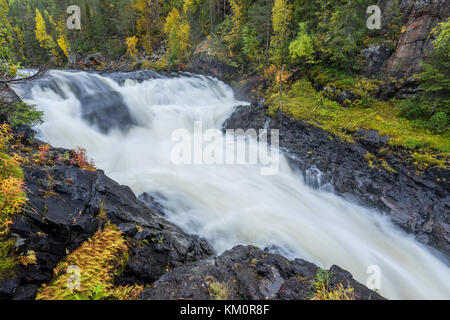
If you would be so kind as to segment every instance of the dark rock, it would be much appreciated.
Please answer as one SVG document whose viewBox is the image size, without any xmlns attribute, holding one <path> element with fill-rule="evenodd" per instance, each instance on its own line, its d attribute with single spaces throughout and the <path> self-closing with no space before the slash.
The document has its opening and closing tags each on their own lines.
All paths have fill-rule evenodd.
<svg viewBox="0 0 450 320">
<path fill-rule="evenodd" d="M 102 54 L 87 54 L 83 59 L 83 65 L 88 68 L 91 68 L 101 66 L 101 65 L 106 59 L 104 55 Z"/>
<path fill-rule="evenodd" d="M 353 92 L 350 90 L 338 90 L 334 88 L 326 87 L 322 90 L 330 99 L 337 102 L 343 106 L 347 107 L 351 107 L 355 102 L 356 101 L 361 99 L 361 97 L 357 95 Z"/>
<path fill-rule="evenodd" d="M 199 74 L 203 74 L 221 79 L 234 80 L 239 76 L 239 68 L 218 61 L 213 57 L 205 53 L 201 53 L 196 55 L 189 61 L 188 68 L 189 71 Z"/>
<path fill-rule="evenodd" d="M 5 279 L 0 281 L 0 299 L 7 299 L 12 297 L 17 291 L 19 287 L 20 283 L 19 279 L 15 278 L 11 279 Z"/>
<path fill-rule="evenodd" d="M 362 50 L 361 53 L 365 59 L 363 71 L 363 74 L 368 77 L 372 77 L 380 74 L 384 69 L 388 60 L 392 53 L 392 49 L 388 46 L 382 45 L 374 45 Z"/>
<path fill-rule="evenodd" d="M 79 98 L 82 105 L 82 117 L 90 124 L 98 128 L 103 133 L 107 133 L 112 129 L 117 128 L 124 131 L 133 126 L 136 125 L 127 106 L 123 100 L 123 97 L 118 93 L 111 90 L 108 90 L 104 92 L 96 92 L 93 94 L 84 92 Z"/>
<path fill-rule="evenodd" d="M 28 286 L 24 286 L 19 288 L 19 289 L 15 295 L 12 300 L 34 300 L 37 294 L 39 287 L 34 285 L 30 285 Z"/>
<path fill-rule="evenodd" d="M 20 102 L 21 100 L 17 94 L 5 83 L 0 83 L 0 113 L 1 111 L 1 105 L 4 104 L 9 104 L 17 102 Z"/>
<path fill-rule="evenodd" d="M 147 193 L 144 193 L 137 198 L 142 201 L 146 206 L 152 209 L 160 215 L 163 216 L 165 216 L 165 210 L 163 206 L 151 195 Z"/>
<path fill-rule="evenodd" d="M 140 298 L 144 300 L 179 299 L 189 299 L 202 300 L 218 298 L 210 286 L 222 286 L 221 298 L 251 300 L 279 299 L 284 300 L 298 300 L 311 299 L 313 295 L 313 283 L 318 267 L 302 260 L 290 261 L 279 255 L 271 254 L 252 246 L 237 246 L 231 250 L 227 251 L 217 258 L 200 261 L 188 266 L 179 267 L 167 273 L 141 294 Z M 355 288 L 355 295 L 358 299 L 369 297 L 373 299 L 383 299 L 376 293 L 369 290 L 354 280 L 350 273 L 343 273 L 340 269 L 335 268 L 336 273 L 331 288 L 335 288 L 339 284 Z"/>
<path fill-rule="evenodd" d="M 76 167 L 56 165 L 52 167 L 24 167 L 28 201 L 26 210 L 17 215 L 11 228 L 11 234 L 20 239 L 19 254 L 31 250 L 35 252 L 38 263 L 29 267 L 19 266 L 14 277 L 4 284 L 3 291 L 11 298 L 17 290 L 17 298 L 32 298 L 33 288 L 49 282 L 53 276 L 53 270 L 64 256 L 90 237 L 108 220 L 117 225 L 122 232 L 128 237 L 146 241 L 146 243 L 136 240 L 131 241 L 129 261 L 119 281 L 126 283 L 134 282 L 145 283 L 153 282 L 166 272 L 166 268 L 173 268 L 186 263 L 206 258 L 214 254 L 214 250 L 205 240 L 185 234 L 182 230 L 159 217 L 159 215 L 139 201 L 130 188 L 118 184 L 109 178 L 101 171 L 89 172 Z M 56 153 L 64 151 L 57 149 L 51 149 Z M 106 218 L 99 214 L 106 211 Z"/>
<path fill-rule="evenodd" d="M 450 174 L 449 170 L 435 168 L 427 170 L 421 175 L 417 175 L 415 166 L 407 164 L 409 154 L 401 151 L 382 156 L 393 169 L 389 171 L 378 167 L 371 167 L 365 157 L 368 152 L 377 156 L 382 149 L 391 150 L 386 137 L 379 136 L 377 132 L 362 130 L 353 133 L 354 143 L 347 143 L 323 129 L 295 120 L 284 114 L 271 118 L 266 114 L 267 108 L 260 104 L 237 107 L 232 115 L 224 125 L 225 129 L 242 129 L 257 128 L 280 129 L 280 147 L 286 151 L 293 167 L 301 172 L 308 183 L 314 187 L 321 185 L 331 185 L 334 191 L 346 197 L 350 196 L 361 204 L 387 212 L 394 222 L 406 231 L 415 235 L 418 240 L 437 249 L 446 255 L 450 256 L 450 199 L 447 178 Z M 321 172 L 321 180 L 311 179 L 311 170 Z"/>
</svg>

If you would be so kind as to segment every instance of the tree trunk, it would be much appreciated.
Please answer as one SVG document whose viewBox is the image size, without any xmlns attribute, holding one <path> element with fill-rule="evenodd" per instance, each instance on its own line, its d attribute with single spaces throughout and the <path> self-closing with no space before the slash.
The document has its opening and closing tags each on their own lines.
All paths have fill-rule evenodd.
<svg viewBox="0 0 450 320">
<path fill-rule="evenodd" d="M 282 109 L 282 86 L 283 80 L 282 82 L 284 72 L 284 68 L 285 66 L 286 65 L 282 64 L 282 68 L 279 81 L 280 82 L 279 93 L 279 110 L 281 113 Z"/>
<path fill-rule="evenodd" d="M 265 59 L 265 69 L 269 68 L 268 67 L 269 52 L 270 40 L 270 28 L 267 28 L 266 42 Z"/>
</svg>

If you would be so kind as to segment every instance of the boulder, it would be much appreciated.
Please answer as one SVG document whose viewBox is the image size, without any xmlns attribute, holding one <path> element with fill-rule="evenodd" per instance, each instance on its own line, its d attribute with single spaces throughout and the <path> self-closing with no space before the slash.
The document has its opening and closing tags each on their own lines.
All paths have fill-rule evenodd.
<svg viewBox="0 0 450 320">
<path fill-rule="evenodd" d="M 300 259 L 291 261 L 279 255 L 273 254 L 252 246 L 238 246 L 213 259 L 203 260 L 190 265 L 177 268 L 167 273 L 163 276 L 150 287 L 141 293 L 140 300 L 171 300 L 178 299 L 201 300 L 221 299 L 240 300 L 266 300 L 270 299 L 283 300 L 308 300 L 314 297 L 314 283 L 316 274 L 319 268 L 313 264 Z M 338 284 L 354 288 L 355 299 L 374 300 L 384 299 L 379 295 L 354 280 L 350 273 L 346 272 L 338 267 L 334 266 L 329 270 L 331 277 L 330 290 L 335 289 Z"/>
</svg>

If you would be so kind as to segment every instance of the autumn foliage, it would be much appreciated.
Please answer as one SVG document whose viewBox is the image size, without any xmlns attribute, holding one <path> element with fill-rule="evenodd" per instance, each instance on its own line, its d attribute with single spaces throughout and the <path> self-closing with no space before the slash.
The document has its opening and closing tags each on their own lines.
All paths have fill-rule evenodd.
<svg viewBox="0 0 450 320">
<path fill-rule="evenodd" d="M 126 264 L 128 259 L 127 246 L 121 232 L 117 230 L 115 226 L 107 224 L 103 230 L 99 230 L 92 238 L 83 243 L 80 247 L 70 254 L 55 268 L 54 273 L 56 279 L 48 285 L 43 285 L 37 297 L 37 300 L 135 300 L 143 289 L 143 286 L 118 286 L 114 285 L 114 279 L 121 271 Z M 79 271 L 79 279 L 73 278 L 74 274 L 69 272 L 70 266 L 75 266 Z M 68 282 L 74 285 L 69 287 Z"/>
</svg>

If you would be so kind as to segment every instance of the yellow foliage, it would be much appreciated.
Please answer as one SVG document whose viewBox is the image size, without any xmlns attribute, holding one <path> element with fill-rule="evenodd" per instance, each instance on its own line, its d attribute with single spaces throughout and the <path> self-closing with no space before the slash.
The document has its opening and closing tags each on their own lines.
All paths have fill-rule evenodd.
<svg viewBox="0 0 450 320">
<path fill-rule="evenodd" d="M 191 47 L 190 38 L 190 26 L 188 22 L 182 18 L 177 8 L 174 8 L 169 14 L 166 19 L 164 27 L 164 31 L 168 37 L 169 55 L 173 58 L 181 58 L 185 57 L 187 49 Z"/>
<path fill-rule="evenodd" d="M 54 54 L 55 44 L 53 38 L 47 33 L 45 21 L 40 11 L 36 8 L 36 19 L 35 17 L 36 25 L 35 32 L 36 38 L 39 42 L 41 47 L 51 50 Z"/>
<path fill-rule="evenodd" d="M 48 285 L 43 285 L 37 296 L 36 300 L 135 300 L 144 287 L 140 286 L 114 286 L 114 277 L 123 269 L 126 264 L 128 259 L 127 246 L 121 232 L 119 232 L 115 226 L 109 224 L 102 230 L 97 231 L 93 237 L 85 242 L 77 249 L 67 256 L 54 270 L 55 280 Z M 70 266 L 77 266 L 80 270 L 80 288 L 69 289 L 69 284 L 73 283 L 72 278 L 73 274 L 67 272 Z"/>
<path fill-rule="evenodd" d="M 35 251 L 31 250 L 29 250 L 26 255 L 22 256 L 21 256 L 19 260 L 22 265 L 27 266 L 31 265 L 35 265 L 37 264 L 37 260 Z"/>
<path fill-rule="evenodd" d="M 316 291 L 314 294 L 314 298 L 310 299 L 313 300 L 335 300 L 333 301 L 340 300 L 355 300 L 354 289 L 350 287 L 344 288 L 343 284 L 338 284 L 337 289 L 333 290 L 329 290 L 328 286 L 324 283 L 319 283 L 321 284 L 316 284 L 316 288 L 315 286 Z"/>
<path fill-rule="evenodd" d="M 133 57 L 137 56 L 138 52 L 136 46 L 138 42 L 138 38 L 135 36 L 131 36 L 133 37 L 129 37 L 126 39 L 127 51 L 130 56 Z"/>
<path fill-rule="evenodd" d="M 61 34 L 57 41 L 58 44 L 60 48 L 64 53 L 67 56 L 65 57 L 69 57 L 68 49 L 68 45 L 66 40 L 65 37 Z"/>
</svg>

